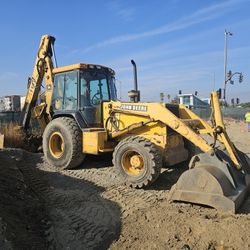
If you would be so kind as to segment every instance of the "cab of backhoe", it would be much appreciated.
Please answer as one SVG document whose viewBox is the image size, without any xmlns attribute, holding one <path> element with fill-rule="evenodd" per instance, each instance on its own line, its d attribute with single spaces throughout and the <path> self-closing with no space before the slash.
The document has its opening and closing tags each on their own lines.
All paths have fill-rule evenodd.
<svg viewBox="0 0 250 250">
<path fill-rule="evenodd" d="M 68 114 L 68 115 L 77 113 L 84 121 L 84 126 L 91 127 L 98 127 L 102 126 L 101 107 L 101 103 L 104 101 L 116 100 L 117 96 L 115 84 L 115 72 L 111 69 L 100 65 L 84 64 L 76 64 L 68 66 L 53 69 L 54 83 L 51 109 L 53 116 L 60 116 L 60 114 Z"/>
</svg>

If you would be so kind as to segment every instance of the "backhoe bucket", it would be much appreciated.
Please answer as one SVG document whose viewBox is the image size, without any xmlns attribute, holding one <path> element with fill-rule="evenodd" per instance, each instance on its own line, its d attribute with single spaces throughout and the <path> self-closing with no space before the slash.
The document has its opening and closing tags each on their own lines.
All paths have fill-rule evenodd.
<svg viewBox="0 0 250 250">
<path fill-rule="evenodd" d="M 242 166 L 240 171 L 234 168 L 233 164 L 229 156 L 224 151 L 216 150 L 215 154 L 211 155 L 207 153 L 200 153 L 192 158 L 189 165 L 189 169 L 182 174 L 176 184 L 172 188 L 170 192 L 170 200 L 177 201 L 181 201 L 205 205 L 224 211 L 236 212 L 242 203 L 250 188 L 250 160 L 247 155 L 237 150 Z"/>
</svg>

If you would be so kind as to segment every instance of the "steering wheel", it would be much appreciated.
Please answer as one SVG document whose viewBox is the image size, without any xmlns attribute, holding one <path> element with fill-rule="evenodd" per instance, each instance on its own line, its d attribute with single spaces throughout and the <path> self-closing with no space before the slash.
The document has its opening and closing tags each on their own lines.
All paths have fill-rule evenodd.
<svg viewBox="0 0 250 250">
<path fill-rule="evenodd" d="M 96 105 L 100 104 L 101 99 L 100 96 L 100 92 L 96 92 L 98 93 L 95 93 L 91 99 L 91 104 Z"/>
</svg>

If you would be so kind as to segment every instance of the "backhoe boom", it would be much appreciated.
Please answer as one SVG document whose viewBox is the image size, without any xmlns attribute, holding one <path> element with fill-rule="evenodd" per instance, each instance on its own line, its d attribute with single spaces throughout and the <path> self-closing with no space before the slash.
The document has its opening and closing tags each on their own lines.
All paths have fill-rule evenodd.
<svg viewBox="0 0 250 250">
<path fill-rule="evenodd" d="M 25 100 L 25 103 L 21 113 L 19 124 L 26 130 L 29 128 L 30 122 L 31 117 L 33 108 L 37 105 L 39 95 L 44 77 L 45 77 L 46 91 L 46 109 L 42 116 L 38 117 L 43 120 L 48 120 L 44 122 L 47 123 L 50 119 L 50 113 L 49 111 L 51 102 L 53 87 L 53 77 L 52 72 L 53 68 L 52 55 L 53 57 L 52 48 L 53 44 L 54 46 L 55 38 L 48 35 L 44 35 L 41 39 L 40 46 L 37 55 L 32 75 L 28 82 L 28 87 Z"/>
</svg>

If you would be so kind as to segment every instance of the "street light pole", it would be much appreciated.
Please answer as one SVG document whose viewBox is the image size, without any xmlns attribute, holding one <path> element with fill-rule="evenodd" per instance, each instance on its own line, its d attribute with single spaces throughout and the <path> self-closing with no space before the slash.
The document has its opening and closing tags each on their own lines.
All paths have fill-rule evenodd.
<svg viewBox="0 0 250 250">
<path fill-rule="evenodd" d="M 225 34 L 224 32 L 225 37 L 224 52 L 224 81 L 223 96 L 224 103 L 226 103 L 226 92 L 227 76 L 227 54 L 228 40 L 228 36 L 232 36 L 233 34 L 230 32 L 226 30 L 225 29 Z"/>
</svg>

